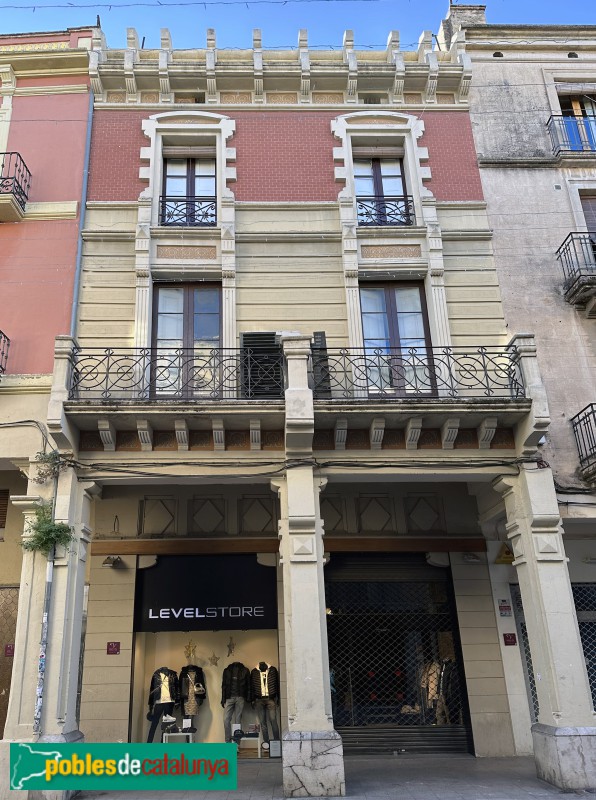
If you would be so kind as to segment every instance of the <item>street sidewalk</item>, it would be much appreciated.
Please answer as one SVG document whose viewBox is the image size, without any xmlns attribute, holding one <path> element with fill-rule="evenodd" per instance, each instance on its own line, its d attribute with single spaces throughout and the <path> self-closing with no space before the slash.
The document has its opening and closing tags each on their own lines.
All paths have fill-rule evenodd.
<svg viewBox="0 0 596 800">
<path fill-rule="evenodd" d="M 347 756 L 345 760 L 346 771 L 347 797 L 351 800 L 540 800 L 562 795 L 596 797 L 596 790 L 566 793 L 537 779 L 533 758 L 478 758 L 462 755 L 440 756 L 389 756 L 383 757 Z M 80 800 L 146 800 L 151 797 L 163 797 L 169 800 L 279 800 L 283 798 L 280 761 L 244 760 L 238 764 L 238 791 L 228 793 L 188 792 L 176 794 L 169 792 L 86 792 L 79 795 Z"/>
</svg>

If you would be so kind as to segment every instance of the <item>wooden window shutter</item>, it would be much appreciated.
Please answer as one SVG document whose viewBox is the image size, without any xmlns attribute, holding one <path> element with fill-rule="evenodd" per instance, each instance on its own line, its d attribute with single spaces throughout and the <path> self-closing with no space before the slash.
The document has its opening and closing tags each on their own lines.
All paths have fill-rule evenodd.
<svg viewBox="0 0 596 800">
<path fill-rule="evenodd" d="M 5 489 L 0 489 L 0 528 L 5 528 L 6 524 L 8 508 L 9 496 L 9 490 Z"/>
<path fill-rule="evenodd" d="M 162 153 L 165 158 L 216 158 L 216 145 L 196 146 L 176 146 L 164 145 Z"/>
<path fill-rule="evenodd" d="M 325 399 L 331 398 L 329 362 L 327 353 L 326 334 L 324 331 L 313 332 L 312 360 L 315 397 Z"/>
<path fill-rule="evenodd" d="M 377 158 L 396 159 L 403 158 L 405 152 L 403 147 L 393 146 L 370 146 L 372 147 L 354 145 L 352 149 L 353 158 Z"/>
<path fill-rule="evenodd" d="M 248 398 L 278 399 L 283 397 L 284 391 L 283 356 L 282 347 L 277 341 L 275 332 L 248 332 L 241 335 L 241 374 L 242 396 Z"/>
</svg>

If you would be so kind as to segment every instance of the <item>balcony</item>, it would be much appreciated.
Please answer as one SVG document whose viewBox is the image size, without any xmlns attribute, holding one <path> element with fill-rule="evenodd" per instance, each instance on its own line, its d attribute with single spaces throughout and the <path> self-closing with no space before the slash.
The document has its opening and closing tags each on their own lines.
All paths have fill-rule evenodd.
<svg viewBox="0 0 596 800">
<path fill-rule="evenodd" d="M 596 116 L 551 116 L 547 123 L 547 128 L 550 134 L 554 155 L 573 153 L 596 153 Z"/>
<path fill-rule="evenodd" d="M 515 346 L 506 349 L 482 347 L 471 349 L 445 347 L 428 349 L 404 349 L 396 348 L 320 350 L 313 351 L 312 366 L 315 399 L 378 402 L 398 402 L 423 399 L 443 399 L 489 400 L 493 398 L 522 399 L 526 396 Z"/>
<path fill-rule="evenodd" d="M 7 363 L 10 341 L 8 337 L 0 330 L 0 378 L 5 372 Z"/>
<path fill-rule="evenodd" d="M 23 220 L 31 181 L 31 174 L 25 163 L 19 154 L 15 152 L 2 152 L 0 156 L 0 222 L 17 222 Z"/>
<path fill-rule="evenodd" d="M 214 227 L 217 223 L 217 202 L 215 197 L 190 197 L 160 196 L 160 225 L 171 227 Z"/>
<path fill-rule="evenodd" d="M 592 403 L 586 407 L 571 419 L 574 434 L 578 450 L 580 462 L 580 466 L 583 476 L 587 480 L 594 480 L 596 477 L 596 404 Z"/>
<path fill-rule="evenodd" d="M 565 279 L 565 297 L 567 301 L 575 305 L 586 306 L 586 316 L 596 316 L 596 248 L 596 232 L 587 232 L 583 233 L 570 233 L 557 252 L 557 258 L 561 264 Z"/>
<path fill-rule="evenodd" d="M 359 226 L 410 226 L 415 225 L 415 217 L 413 196 L 360 196 L 356 198 L 357 218 Z"/>
<path fill-rule="evenodd" d="M 167 351 L 150 348 L 108 349 L 98 351 L 80 349 L 72 352 L 69 400 L 109 403 L 160 403 L 234 400 L 257 401 L 282 399 L 284 391 L 283 358 L 281 350 L 277 354 L 259 352 L 250 348 L 234 349 L 179 349 Z"/>
</svg>

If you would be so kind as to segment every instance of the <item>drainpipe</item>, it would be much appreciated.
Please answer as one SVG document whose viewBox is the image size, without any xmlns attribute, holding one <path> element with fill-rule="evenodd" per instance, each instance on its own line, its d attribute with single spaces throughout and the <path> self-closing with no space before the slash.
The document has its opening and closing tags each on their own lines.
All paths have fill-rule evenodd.
<svg viewBox="0 0 596 800">
<path fill-rule="evenodd" d="M 89 99 L 89 104 L 87 120 L 87 129 L 85 149 L 83 179 L 82 186 L 77 247 L 75 276 L 73 289 L 73 293 L 71 317 L 70 336 L 75 337 L 78 319 L 78 309 L 80 289 L 80 283 L 82 267 L 82 232 L 84 228 L 86 213 L 86 203 L 89 173 L 90 151 L 94 97 L 93 91 L 90 88 Z"/>
<path fill-rule="evenodd" d="M 94 94 L 90 89 L 87 122 L 83 176 L 81 195 L 74 282 L 71 317 L 70 336 L 74 338 L 78 319 L 78 305 L 82 264 L 82 233 L 85 223 L 87 191 L 88 185 Z M 33 733 L 40 737 L 41 718 L 43 706 L 49 622 L 49 615 L 51 603 L 55 550 L 53 547 L 47 557 L 46 578 L 41 633 L 35 706 L 33 724 Z M 52 520 L 56 519 L 55 514 L 58 480 L 57 474 L 54 479 L 52 506 Z"/>
</svg>

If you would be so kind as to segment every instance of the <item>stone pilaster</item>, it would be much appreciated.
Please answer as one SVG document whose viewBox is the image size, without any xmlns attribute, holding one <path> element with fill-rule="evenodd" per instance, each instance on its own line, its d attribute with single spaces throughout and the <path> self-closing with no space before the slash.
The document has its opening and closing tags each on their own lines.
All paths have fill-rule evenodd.
<svg viewBox="0 0 596 800">
<path fill-rule="evenodd" d="M 549 468 L 540 469 L 532 465 L 523 465 L 518 476 L 503 476 L 495 481 L 494 486 L 503 496 L 507 515 L 507 534 L 515 559 L 527 628 L 539 707 L 538 723 L 532 727 L 536 765 L 538 776 L 565 790 L 596 788 L 596 722 L 563 544 L 562 531 L 552 474 Z"/>
<path fill-rule="evenodd" d="M 289 797 L 344 796 L 345 788 L 342 740 L 334 729 L 331 709 L 323 568 L 323 525 L 320 514 L 319 493 L 325 482 L 315 478 L 311 459 L 314 416 L 312 393 L 308 386 L 307 366 L 310 347 L 309 337 L 284 333 L 282 340 L 287 363 L 286 416 L 286 447 L 288 456 L 292 455 L 297 465 L 286 472 L 285 477 L 272 482 L 280 497 L 280 562 L 282 570 L 287 692 L 287 723 L 284 727 L 282 753 L 284 793 Z"/>
</svg>

